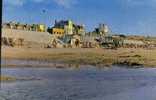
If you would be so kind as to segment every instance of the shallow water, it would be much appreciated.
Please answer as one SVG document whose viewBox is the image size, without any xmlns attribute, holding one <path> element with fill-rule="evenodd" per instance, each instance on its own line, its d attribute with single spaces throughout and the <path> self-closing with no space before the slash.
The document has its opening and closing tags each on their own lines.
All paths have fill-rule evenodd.
<svg viewBox="0 0 156 100">
<path fill-rule="evenodd" d="M 39 78 L 42 80 L 25 81 L 7 82 L 3 82 L 1 85 L 0 96 L 0 100 L 156 100 L 156 69 L 125 69 L 121 68 L 101 69 L 92 68 L 74 69 L 66 69 L 44 68 L 18 68 L 10 69 L 12 68 L 8 68 L 6 69 L 2 69 L 2 74 L 11 76 L 20 77 L 34 77 Z"/>
</svg>

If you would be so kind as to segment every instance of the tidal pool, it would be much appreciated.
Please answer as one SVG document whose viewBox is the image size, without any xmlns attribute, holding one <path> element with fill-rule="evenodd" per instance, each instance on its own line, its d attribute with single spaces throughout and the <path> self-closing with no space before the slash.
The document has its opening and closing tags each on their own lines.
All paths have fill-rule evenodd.
<svg viewBox="0 0 156 100">
<path fill-rule="evenodd" d="M 42 79 L 40 80 L 21 81 L 7 82 L 1 82 L 0 96 L 0 100 L 156 100 L 156 69 L 152 68 L 144 69 L 126 69 L 120 68 L 102 69 L 98 69 L 91 67 L 91 68 L 69 69 L 44 68 L 3 68 L 2 70 L 2 74 L 4 75 L 16 77 L 34 77 Z"/>
</svg>

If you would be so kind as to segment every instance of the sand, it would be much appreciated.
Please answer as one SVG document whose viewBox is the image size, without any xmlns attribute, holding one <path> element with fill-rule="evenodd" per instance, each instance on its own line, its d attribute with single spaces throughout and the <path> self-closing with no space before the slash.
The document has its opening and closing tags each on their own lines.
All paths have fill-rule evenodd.
<svg viewBox="0 0 156 100">
<path fill-rule="evenodd" d="M 156 67 L 156 49 L 146 49 L 136 48 L 138 49 L 132 48 L 120 48 L 116 50 L 109 49 L 95 48 L 55 48 L 43 49 L 45 48 L 38 49 L 40 48 L 17 48 L 7 47 L 3 46 L 2 49 L 1 56 L 2 54 L 2 59 L 10 59 L 29 60 L 29 61 L 33 60 L 45 62 L 56 62 L 68 64 L 77 64 L 101 66 L 121 65 L 126 65 L 130 67 L 138 66 L 145 67 Z"/>
</svg>

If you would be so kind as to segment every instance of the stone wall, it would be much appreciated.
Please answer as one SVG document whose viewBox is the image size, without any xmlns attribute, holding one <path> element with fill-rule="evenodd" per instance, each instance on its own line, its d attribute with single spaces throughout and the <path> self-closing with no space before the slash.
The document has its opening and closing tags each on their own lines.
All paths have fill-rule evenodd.
<svg viewBox="0 0 156 100">
<path fill-rule="evenodd" d="M 22 30 L 8 29 L 2 29 L 2 39 L 1 43 L 2 45 L 6 45 L 6 44 L 10 46 L 20 46 L 35 47 L 45 47 L 49 45 L 51 45 L 53 37 L 52 35 L 47 32 L 42 32 L 26 31 Z"/>
</svg>

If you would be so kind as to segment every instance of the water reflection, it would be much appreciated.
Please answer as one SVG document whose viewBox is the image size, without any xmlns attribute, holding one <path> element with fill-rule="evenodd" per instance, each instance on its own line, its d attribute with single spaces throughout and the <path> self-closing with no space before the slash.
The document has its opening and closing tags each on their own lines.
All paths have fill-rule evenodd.
<svg viewBox="0 0 156 100">
<path fill-rule="evenodd" d="M 77 64 L 75 65 L 71 64 L 68 64 L 64 66 L 70 66 L 72 67 L 66 69 L 48 68 L 14 68 L 2 69 L 2 74 L 7 75 L 18 77 L 38 77 L 42 79 L 43 80 L 22 81 L 24 82 L 20 81 L 9 83 L 2 83 L 2 88 L 0 91 L 0 100 L 55 100 L 121 100 L 121 98 L 124 98 L 124 100 L 155 100 L 156 84 L 155 86 L 156 80 L 156 70 L 154 69 L 118 69 L 120 68 L 105 70 L 101 69 L 101 66 L 98 70 L 96 67 L 83 66 L 84 69 Z M 61 64 L 59 65 L 56 64 L 55 66 L 61 66 Z M 134 99 L 130 98 L 127 98 L 131 96 Z M 74 70 L 77 69 L 79 70 Z"/>
<path fill-rule="evenodd" d="M 54 63 L 53 66 L 55 68 L 63 69 L 65 68 L 72 69 L 76 69 L 74 70 L 80 69 L 80 64 L 62 64 Z"/>
</svg>

